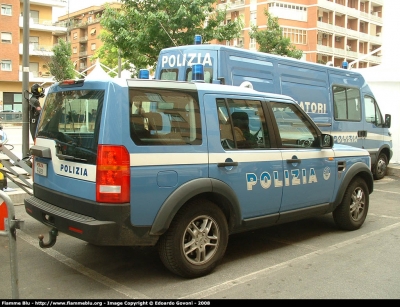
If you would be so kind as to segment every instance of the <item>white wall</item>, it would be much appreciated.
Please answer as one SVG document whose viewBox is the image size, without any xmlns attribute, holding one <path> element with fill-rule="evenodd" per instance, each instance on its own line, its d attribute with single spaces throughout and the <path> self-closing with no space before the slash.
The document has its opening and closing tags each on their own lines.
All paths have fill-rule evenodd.
<svg viewBox="0 0 400 307">
<path fill-rule="evenodd" d="M 374 93 L 376 97 L 382 113 L 392 115 L 392 124 L 390 131 L 392 135 L 393 145 L 393 157 L 390 163 L 400 163 L 400 69 L 399 40 L 400 36 L 398 34 L 400 27 L 400 20 L 399 16 L 400 8 L 400 0 L 384 0 L 383 7 L 383 28 L 382 37 L 383 41 L 382 48 L 382 64 L 374 67 L 355 70 L 362 74 Z"/>
<path fill-rule="evenodd" d="M 392 118 L 392 122 L 391 126 L 390 131 L 392 135 L 393 147 L 393 156 L 390 163 L 400 163 L 400 81 L 395 82 L 383 81 L 370 81 L 368 83 L 374 94 L 377 100 L 383 116 L 386 114 L 391 114 Z"/>
</svg>

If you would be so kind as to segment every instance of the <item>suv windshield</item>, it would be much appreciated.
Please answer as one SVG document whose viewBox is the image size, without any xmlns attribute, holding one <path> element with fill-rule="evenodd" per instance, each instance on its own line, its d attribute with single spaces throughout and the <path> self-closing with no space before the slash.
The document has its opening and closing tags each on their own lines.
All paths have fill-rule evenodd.
<svg viewBox="0 0 400 307">
<path fill-rule="evenodd" d="M 75 161 L 79 161 L 85 163 L 95 164 L 96 162 L 99 127 L 101 111 L 104 97 L 104 91 L 100 90 L 73 90 L 51 93 L 48 94 L 45 102 L 38 126 L 37 137 L 52 139 L 56 141 L 57 155 L 60 159 Z"/>
</svg>

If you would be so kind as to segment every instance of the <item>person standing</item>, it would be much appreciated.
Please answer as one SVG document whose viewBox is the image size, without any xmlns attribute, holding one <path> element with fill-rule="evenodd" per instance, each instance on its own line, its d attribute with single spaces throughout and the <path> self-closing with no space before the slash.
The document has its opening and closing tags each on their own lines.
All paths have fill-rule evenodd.
<svg viewBox="0 0 400 307">
<path fill-rule="evenodd" d="M 45 95 L 45 91 L 43 87 L 36 83 L 37 84 L 32 85 L 31 89 L 31 93 L 32 95 L 29 101 L 29 114 L 30 132 L 33 140 L 35 139 L 37 126 L 39 117 L 41 112 L 41 106 L 39 100 L 39 98 L 43 98 Z"/>
</svg>

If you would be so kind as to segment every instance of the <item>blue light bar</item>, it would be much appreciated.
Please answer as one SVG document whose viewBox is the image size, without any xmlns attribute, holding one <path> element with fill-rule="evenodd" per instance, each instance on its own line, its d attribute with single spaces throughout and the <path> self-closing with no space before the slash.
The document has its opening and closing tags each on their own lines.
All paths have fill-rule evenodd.
<svg viewBox="0 0 400 307">
<path fill-rule="evenodd" d="M 195 35 L 194 42 L 195 46 L 196 45 L 202 44 L 202 36 L 200 35 Z"/>
<path fill-rule="evenodd" d="M 192 67 L 192 81 L 195 82 L 204 82 L 204 68 L 202 64 L 194 64 Z"/>
<path fill-rule="evenodd" d="M 149 70 L 147 69 L 140 69 L 139 74 L 139 79 L 149 79 Z"/>
</svg>

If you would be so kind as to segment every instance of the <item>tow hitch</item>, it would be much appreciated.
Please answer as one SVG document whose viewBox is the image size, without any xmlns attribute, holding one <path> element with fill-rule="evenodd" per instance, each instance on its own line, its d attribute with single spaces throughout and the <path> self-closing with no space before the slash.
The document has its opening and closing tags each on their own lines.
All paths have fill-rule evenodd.
<svg viewBox="0 0 400 307">
<path fill-rule="evenodd" d="M 58 234 L 58 230 L 56 228 L 52 228 L 49 232 L 49 239 L 48 243 L 44 243 L 43 241 L 44 237 L 45 236 L 41 235 L 38 236 L 39 240 L 39 246 L 42 248 L 51 248 L 56 242 Z"/>
</svg>

